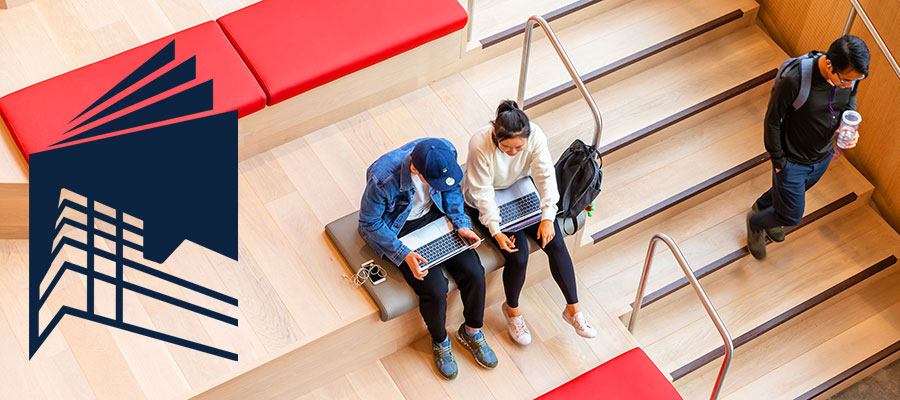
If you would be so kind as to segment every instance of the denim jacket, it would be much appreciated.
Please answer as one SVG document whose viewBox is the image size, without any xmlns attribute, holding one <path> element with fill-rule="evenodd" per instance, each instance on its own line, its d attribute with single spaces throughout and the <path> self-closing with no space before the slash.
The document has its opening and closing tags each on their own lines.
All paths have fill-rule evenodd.
<svg viewBox="0 0 900 400">
<path fill-rule="evenodd" d="M 361 202 L 359 214 L 359 232 L 362 237 L 379 255 L 387 258 L 399 267 L 411 250 L 400 241 L 397 236 L 404 225 L 411 211 L 415 190 L 411 177 L 411 153 L 416 144 L 423 139 L 418 139 L 380 157 L 367 169 L 366 186 Z M 451 189 L 443 192 L 431 189 L 431 197 L 434 203 L 450 220 L 455 229 L 471 228 L 471 221 L 464 212 L 464 203 L 461 190 L 458 184 Z"/>
</svg>

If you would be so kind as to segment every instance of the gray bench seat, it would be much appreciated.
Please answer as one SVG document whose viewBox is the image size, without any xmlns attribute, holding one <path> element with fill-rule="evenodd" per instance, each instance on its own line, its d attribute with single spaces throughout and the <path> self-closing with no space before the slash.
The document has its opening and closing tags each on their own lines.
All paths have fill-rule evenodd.
<svg viewBox="0 0 900 400">
<path fill-rule="evenodd" d="M 386 281 L 374 286 L 370 281 L 366 281 L 363 285 L 379 309 L 381 320 L 388 321 L 416 308 L 418 304 L 418 298 L 407 284 L 397 266 L 390 261 L 377 255 L 358 234 L 358 210 L 326 225 L 326 233 L 353 273 L 357 272 L 366 261 L 373 260 L 387 272 Z M 504 263 L 504 259 L 494 241 L 486 236 L 486 232 L 478 232 L 479 236 L 486 237 L 485 241 L 476 251 L 487 274 L 499 269 Z M 565 222 L 568 226 L 564 226 L 564 220 L 558 220 L 563 231 L 573 231 L 571 221 Z M 577 229 L 584 226 L 585 216 L 583 212 L 577 219 Z M 529 248 L 531 252 L 538 251 L 539 246 L 529 238 Z M 452 278 L 448 278 L 450 290 L 456 289 L 456 285 Z M 446 272 L 441 267 L 441 272 L 448 276 Z"/>
</svg>

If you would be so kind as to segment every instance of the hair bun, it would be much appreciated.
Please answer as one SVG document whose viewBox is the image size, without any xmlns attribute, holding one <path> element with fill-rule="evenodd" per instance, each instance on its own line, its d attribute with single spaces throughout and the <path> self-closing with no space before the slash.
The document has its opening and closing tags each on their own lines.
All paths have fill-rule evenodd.
<svg viewBox="0 0 900 400">
<path fill-rule="evenodd" d="M 497 108 L 496 120 L 490 122 L 494 129 L 494 141 L 497 143 L 506 139 L 516 137 L 529 137 L 530 133 L 530 123 L 526 114 L 520 109 L 515 101 L 511 100 L 503 100 Z"/>
<path fill-rule="evenodd" d="M 504 112 L 516 110 L 520 110 L 516 102 L 512 100 L 505 100 L 500 103 L 500 104 L 497 109 L 497 115 L 499 115 Z"/>
</svg>

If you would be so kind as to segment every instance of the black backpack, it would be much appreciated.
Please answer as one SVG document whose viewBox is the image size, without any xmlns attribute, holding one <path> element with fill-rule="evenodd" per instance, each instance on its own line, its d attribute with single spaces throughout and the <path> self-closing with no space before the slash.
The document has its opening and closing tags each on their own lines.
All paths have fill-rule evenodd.
<svg viewBox="0 0 900 400">
<path fill-rule="evenodd" d="M 801 76 L 800 85 L 797 97 L 793 100 L 791 110 L 795 111 L 804 105 L 808 98 L 811 90 L 812 74 L 815 64 L 816 59 L 825 53 L 816 51 L 812 51 L 807 54 L 792 58 L 783 62 L 779 68 L 774 81 L 773 88 L 778 85 L 787 71 L 799 67 Z M 857 82 L 854 82 L 851 89 L 855 89 Z"/>
<path fill-rule="evenodd" d="M 577 138 L 560 157 L 555 165 L 556 175 L 560 200 L 558 204 L 558 216 L 571 219 L 577 231 L 577 227 L 575 220 L 579 214 L 587 208 L 599 195 L 602 177 L 602 160 L 597 149 L 584 143 Z M 599 166 L 597 160 L 601 160 Z"/>
</svg>

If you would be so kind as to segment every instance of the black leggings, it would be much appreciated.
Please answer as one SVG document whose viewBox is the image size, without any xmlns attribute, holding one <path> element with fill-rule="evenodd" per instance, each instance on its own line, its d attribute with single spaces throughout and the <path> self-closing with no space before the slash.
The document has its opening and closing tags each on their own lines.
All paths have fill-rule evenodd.
<svg viewBox="0 0 900 400">
<path fill-rule="evenodd" d="M 537 238 L 539 224 L 536 223 L 519 231 L 506 234 L 515 240 L 515 246 L 519 251 L 511 253 L 500 249 L 505 259 L 505 265 L 502 274 L 507 305 L 512 308 L 518 307 L 518 302 L 526 277 L 527 264 L 530 252 L 529 245 L 526 235 L 534 239 L 538 244 L 542 243 Z M 555 236 L 543 249 L 548 258 L 551 274 L 565 297 L 567 304 L 573 304 L 578 303 L 576 283 L 573 262 L 569 254 L 558 224 L 554 219 Z M 477 217 L 479 212 L 469 207 L 470 216 L 485 234 L 489 236 L 489 230 L 481 224 Z"/>
<path fill-rule="evenodd" d="M 415 277 L 407 264 L 403 262 L 399 267 L 406 281 L 419 298 L 419 310 L 434 342 L 441 342 L 448 336 L 445 328 L 447 303 L 448 282 L 441 269 L 442 266 L 457 283 L 464 308 L 465 324 L 472 328 L 482 328 L 485 302 L 485 283 L 484 270 L 479 258 L 474 250 L 467 250 L 436 266 L 432 267 L 422 281 Z M 444 216 L 434 205 L 429 213 L 422 217 L 414 220 L 408 220 L 398 235 L 402 236 Z"/>
</svg>

